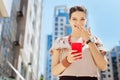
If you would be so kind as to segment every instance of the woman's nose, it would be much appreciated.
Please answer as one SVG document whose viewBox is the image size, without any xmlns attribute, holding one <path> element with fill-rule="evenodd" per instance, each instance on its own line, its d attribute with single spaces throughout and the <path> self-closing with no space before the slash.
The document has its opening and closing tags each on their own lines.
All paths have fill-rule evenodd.
<svg viewBox="0 0 120 80">
<path fill-rule="evenodd" d="M 79 21 L 78 20 L 76 24 L 78 25 L 80 25 L 83 24 Z"/>
<path fill-rule="evenodd" d="M 77 24 L 81 24 L 81 21 L 77 20 L 76 22 Z"/>
</svg>

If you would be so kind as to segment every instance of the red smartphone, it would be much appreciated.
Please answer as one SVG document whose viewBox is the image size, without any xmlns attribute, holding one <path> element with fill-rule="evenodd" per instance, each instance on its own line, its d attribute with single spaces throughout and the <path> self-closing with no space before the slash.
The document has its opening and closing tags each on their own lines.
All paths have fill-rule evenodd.
<svg viewBox="0 0 120 80">
<path fill-rule="evenodd" d="M 71 44 L 72 50 L 77 50 L 77 52 L 73 52 L 73 54 L 78 52 L 82 52 L 82 43 L 73 43 Z"/>
</svg>

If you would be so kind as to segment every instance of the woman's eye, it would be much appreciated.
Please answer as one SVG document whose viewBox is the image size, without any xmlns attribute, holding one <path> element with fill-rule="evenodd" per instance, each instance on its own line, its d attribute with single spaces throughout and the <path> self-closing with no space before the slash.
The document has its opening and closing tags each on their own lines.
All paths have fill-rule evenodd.
<svg viewBox="0 0 120 80">
<path fill-rule="evenodd" d="M 80 20 L 84 20 L 86 19 L 82 19 Z"/>
<path fill-rule="evenodd" d="M 82 18 L 81 21 L 84 21 L 86 19 Z"/>
<path fill-rule="evenodd" d="M 74 17 L 72 20 L 76 20 Z"/>
</svg>

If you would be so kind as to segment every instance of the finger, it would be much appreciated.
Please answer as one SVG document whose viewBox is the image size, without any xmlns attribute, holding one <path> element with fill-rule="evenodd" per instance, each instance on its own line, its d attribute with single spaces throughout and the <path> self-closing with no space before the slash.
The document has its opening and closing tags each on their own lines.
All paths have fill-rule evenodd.
<svg viewBox="0 0 120 80">
<path fill-rule="evenodd" d="M 82 31 L 86 31 L 85 30 L 84 28 L 80 26 L 81 27 L 77 27 Z"/>
<path fill-rule="evenodd" d="M 74 55 L 74 57 L 81 57 L 83 55 L 81 54 L 76 54 L 78 55 Z"/>
<path fill-rule="evenodd" d="M 81 56 L 77 56 L 73 58 L 75 59 L 80 59 L 84 56 L 82 55 Z"/>
<path fill-rule="evenodd" d="M 91 27 L 88 27 L 88 30 L 87 30 L 90 35 L 91 33 Z"/>
<path fill-rule="evenodd" d="M 83 31 L 83 27 L 82 29 L 81 25 L 78 24 L 77 26 L 79 26 L 77 28 L 81 31 Z"/>
<path fill-rule="evenodd" d="M 77 56 L 81 56 L 83 54 L 81 53 L 75 53 L 71 55 L 75 56 L 73 57 Z"/>
<path fill-rule="evenodd" d="M 80 57 L 75 58 L 75 60 L 79 60 L 82 59 L 82 56 Z"/>
</svg>

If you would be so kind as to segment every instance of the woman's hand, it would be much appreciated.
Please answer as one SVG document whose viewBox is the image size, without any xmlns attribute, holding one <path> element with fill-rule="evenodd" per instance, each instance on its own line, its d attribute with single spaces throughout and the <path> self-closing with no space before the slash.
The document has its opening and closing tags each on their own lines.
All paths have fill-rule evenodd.
<svg viewBox="0 0 120 80">
<path fill-rule="evenodd" d="M 72 63 L 79 59 L 81 59 L 83 55 L 82 54 L 81 52 L 77 52 L 76 50 L 69 50 L 69 54 L 67 55 L 67 59 L 69 63 Z"/>
<path fill-rule="evenodd" d="M 81 31 L 83 39 L 87 41 L 88 40 L 89 40 L 92 35 L 90 28 L 90 27 L 86 29 L 82 27 L 79 25 L 78 29 Z"/>
</svg>

